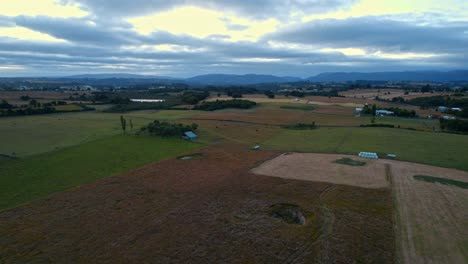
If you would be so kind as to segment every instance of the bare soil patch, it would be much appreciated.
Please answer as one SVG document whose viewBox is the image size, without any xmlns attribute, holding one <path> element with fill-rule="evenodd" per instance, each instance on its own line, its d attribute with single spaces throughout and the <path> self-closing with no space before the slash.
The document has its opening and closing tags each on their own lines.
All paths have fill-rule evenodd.
<svg viewBox="0 0 468 264">
<path fill-rule="evenodd" d="M 264 163 L 258 167 L 253 169 L 252 172 L 257 174 L 273 176 L 290 179 L 294 179 L 323 182 L 370 188 L 381 188 L 388 187 L 388 182 L 385 176 L 385 165 L 371 160 L 366 160 L 354 156 L 329 154 L 295 153 L 290 154 L 284 154 Z M 368 163 L 364 166 L 354 167 L 336 163 L 335 161 L 343 158 L 352 158 L 358 161 L 364 161 Z"/>
</svg>

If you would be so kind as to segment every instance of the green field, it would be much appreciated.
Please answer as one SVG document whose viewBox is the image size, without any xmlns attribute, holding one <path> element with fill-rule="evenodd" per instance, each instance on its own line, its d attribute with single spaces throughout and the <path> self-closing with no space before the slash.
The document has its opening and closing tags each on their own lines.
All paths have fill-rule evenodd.
<svg viewBox="0 0 468 264">
<path fill-rule="evenodd" d="M 22 203 L 32 200 L 79 185 L 92 182 L 98 179 L 124 172 L 134 168 L 140 167 L 146 164 L 167 158 L 175 157 L 198 148 L 202 145 L 175 138 L 165 138 L 140 136 L 129 136 L 118 135 L 108 137 L 57 151 L 28 157 L 22 159 L 6 161 L 0 161 L 0 210 L 16 206 Z"/>
<path fill-rule="evenodd" d="M 397 154 L 397 159 L 444 167 L 450 167 L 468 171 L 468 164 L 466 161 L 466 149 L 468 149 L 468 137 L 464 135 L 448 134 L 444 133 L 422 132 L 401 129 L 381 128 L 338 128 L 321 128 L 314 130 L 284 130 L 279 134 L 267 140 L 263 143 L 266 148 L 287 151 L 332 153 L 355 154 L 362 151 L 376 152 L 380 154 Z"/>
<path fill-rule="evenodd" d="M 105 113 L 97 112 L 81 112 L 77 113 L 66 113 L 17 117 L 0 118 L 0 125 L 1 129 L 0 138 L 0 154 L 21 157 L 52 151 L 66 147 L 75 145 L 112 135 L 120 134 L 121 130 L 119 118 L 120 114 Z M 129 121 L 131 118 L 135 129 L 156 119 L 172 120 L 184 117 L 188 117 L 196 114 L 196 111 L 187 111 L 166 110 L 162 111 L 144 111 L 132 112 L 124 115 Z"/>
</svg>

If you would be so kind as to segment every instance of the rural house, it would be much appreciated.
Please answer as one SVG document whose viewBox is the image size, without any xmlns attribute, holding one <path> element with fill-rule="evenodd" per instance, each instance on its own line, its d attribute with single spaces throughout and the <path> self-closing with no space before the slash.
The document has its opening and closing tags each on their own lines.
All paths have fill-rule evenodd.
<svg viewBox="0 0 468 264">
<path fill-rule="evenodd" d="M 184 134 L 183 138 L 187 140 L 194 141 L 196 140 L 198 136 L 193 132 L 191 131 L 187 131 L 189 132 L 184 132 Z"/>
</svg>

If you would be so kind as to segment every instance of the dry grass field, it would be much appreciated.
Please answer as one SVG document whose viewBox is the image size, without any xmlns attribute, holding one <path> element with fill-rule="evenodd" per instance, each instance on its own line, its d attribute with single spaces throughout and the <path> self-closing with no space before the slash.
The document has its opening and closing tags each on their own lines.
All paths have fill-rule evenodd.
<svg viewBox="0 0 468 264">
<path fill-rule="evenodd" d="M 372 99 L 377 96 L 383 99 L 391 99 L 397 97 L 402 97 L 406 99 L 412 99 L 420 97 L 426 97 L 442 95 L 448 95 L 451 93 L 445 92 L 424 93 L 418 92 L 410 92 L 407 94 L 405 94 L 406 91 L 402 89 L 353 89 L 355 90 L 350 90 L 339 93 L 348 98 L 359 98 Z"/>
<path fill-rule="evenodd" d="M 322 182 L 326 182 L 336 184 L 342 184 L 367 188 L 384 188 L 389 186 L 388 182 L 385 176 L 385 165 L 371 160 L 364 159 L 354 156 L 347 155 L 325 154 L 299 153 L 286 153 L 262 164 L 262 165 L 252 170 L 253 173 L 264 175 L 274 176 L 283 178 Z M 352 166 L 335 163 L 335 161 L 344 157 L 352 158 L 354 160 L 364 161 L 368 164 L 364 166 Z"/>
<path fill-rule="evenodd" d="M 396 235 L 398 246 L 399 257 L 402 263 L 468 263 L 468 190 L 459 187 L 415 180 L 413 175 L 425 175 L 457 180 L 468 183 L 468 173 L 461 171 L 405 162 L 384 161 L 390 165 L 391 175 L 397 208 L 396 218 L 397 222 Z"/>
</svg>

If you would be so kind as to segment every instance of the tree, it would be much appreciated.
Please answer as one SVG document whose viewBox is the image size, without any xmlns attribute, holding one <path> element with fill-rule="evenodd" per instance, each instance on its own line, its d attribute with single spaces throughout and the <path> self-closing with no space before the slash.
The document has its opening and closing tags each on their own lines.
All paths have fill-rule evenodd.
<svg viewBox="0 0 468 264">
<path fill-rule="evenodd" d="M 125 119 L 121 114 L 120 119 L 121 125 L 124 135 L 126 131 L 126 121 Z"/>
<path fill-rule="evenodd" d="M 374 103 L 372 106 L 372 114 L 375 118 L 376 114 L 376 106 Z"/>
<path fill-rule="evenodd" d="M 132 119 L 129 120 L 130 128 L 132 131 L 133 129 L 133 124 Z"/>
</svg>

